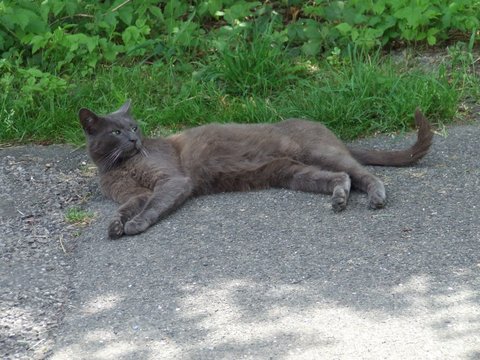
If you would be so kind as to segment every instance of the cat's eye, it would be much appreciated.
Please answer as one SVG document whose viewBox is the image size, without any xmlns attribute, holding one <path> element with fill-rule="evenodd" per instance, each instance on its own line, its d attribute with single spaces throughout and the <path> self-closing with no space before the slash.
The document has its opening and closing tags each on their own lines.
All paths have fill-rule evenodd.
<svg viewBox="0 0 480 360">
<path fill-rule="evenodd" d="M 120 135 L 121 133 L 121 131 L 119 130 L 113 130 L 111 133 L 115 135 Z"/>
</svg>

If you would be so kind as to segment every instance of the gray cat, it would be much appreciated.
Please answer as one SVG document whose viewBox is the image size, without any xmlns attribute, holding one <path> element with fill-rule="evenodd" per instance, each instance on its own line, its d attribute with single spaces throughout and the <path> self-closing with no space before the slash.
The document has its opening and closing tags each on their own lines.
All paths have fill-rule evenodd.
<svg viewBox="0 0 480 360">
<path fill-rule="evenodd" d="M 332 206 L 334 211 L 340 211 L 346 208 L 351 185 L 367 193 L 370 207 L 376 209 L 384 207 L 386 200 L 385 188 L 381 181 L 361 165 L 407 166 L 415 163 L 427 153 L 431 144 L 433 135 L 430 125 L 418 109 L 415 114 L 416 123 L 419 128 L 416 143 L 408 149 L 397 151 L 380 151 L 348 148 L 330 131 L 320 123 L 297 119 L 291 119 L 273 124 L 213 124 L 196 127 L 166 138 L 143 138 L 138 126 L 130 114 L 130 100 L 118 110 L 102 117 L 84 107 L 79 112 L 79 117 L 87 139 L 89 155 L 98 168 L 102 192 L 108 197 L 121 204 L 108 229 L 109 238 L 116 239 L 125 234 L 132 235 L 141 233 L 193 196 L 228 191 L 244 191 L 274 187 L 310 192 L 332 194 Z"/>
</svg>

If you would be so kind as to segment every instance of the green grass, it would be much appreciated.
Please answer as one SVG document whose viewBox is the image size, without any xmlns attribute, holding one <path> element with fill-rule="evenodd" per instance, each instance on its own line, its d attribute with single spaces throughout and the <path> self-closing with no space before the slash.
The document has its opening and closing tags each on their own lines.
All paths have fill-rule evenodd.
<svg viewBox="0 0 480 360">
<path fill-rule="evenodd" d="M 431 121 L 438 123 L 451 122 L 463 98 L 477 96 L 480 83 L 478 79 L 468 74 L 468 67 L 454 69 L 448 75 L 444 69 L 423 71 L 392 63 L 388 57 L 372 56 L 354 56 L 317 61 L 289 55 L 269 46 L 267 41 L 257 40 L 252 43 L 242 41 L 220 51 L 199 63 L 181 63 L 144 65 L 99 67 L 94 77 L 88 78 L 79 76 L 63 77 L 29 72 L 0 61 L 0 142 L 83 143 L 84 139 L 77 117 L 78 108 L 87 107 L 101 114 L 113 111 L 127 98 L 132 98 L 134 114 L 147 134 L 167 133 L 184 128 L 212 122 L 240 122 L 244 123 L 273 122 L 290 117 L 303 117 L 323 122 L 344 140 L 379 132 L 403 131 L 411 127 L 414 109 L 419 106 Z"/>
<path fill-rule="evenodd" d="M 71 224 L 78 225 L 85 225 L 89 223 L 90 223 L 94 216 L 93 212 L 86 211 L 76 207 L 68 208 L 64 216 L 65 217 L 65 221 Z"/>
</svg>

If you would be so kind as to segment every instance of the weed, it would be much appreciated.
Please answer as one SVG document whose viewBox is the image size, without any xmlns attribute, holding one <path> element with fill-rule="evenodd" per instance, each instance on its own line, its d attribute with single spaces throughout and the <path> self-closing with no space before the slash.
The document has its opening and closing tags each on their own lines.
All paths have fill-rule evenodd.
<svg viewBox="0 0 480 360">
<path fill-rule="evenodd" d="M 165 1 L 86 2 L 53 0 L 45 2 L 17 1 L 7 0 L 0 4 L 0 142 L 85 143 L 76 113 L 80 107 L 88 107 L 100 113 L 110 112 L 128 98 L 134 99 L 133 112 L 146 134 L 163 133 L 212 122 L 273 122 L 290 116 L 305 117 L 324 122 L 341 137 L 351 138 L 376 132 L 404 130 L 410 126 L 413 109 L 419 105 L 432 121 L 452 120 L 460 100 L 478 98 L 480 86 L 471 53 L 478 36 L 478 0 L 453 1 L 448 7 L 444 1 L 383 0 L 376 2 L 357 1 L 271 2 L 221 0 L 188 2 L 179 0 Z M 414 71 L 391 64 L 372 49 L 396 41 L 434 43 L 455 29 L 471 36 L 465 48 L 452 47 L 450 53 L 452 65 L 428 72 Z"/>
<path fill-rule="evenodd" d="M 275 41 L 272 35 L 267 32 L 261 33 L 255 31 L 251 39 L 244 35 L 233 35 L 220 44 L 218 51 L 218 59 L 211 64 L 206 71 L 207 76 L 203 78 L 217 81 L 227 94 L 244 96 L 249 95 L 267 96 L 273 92 L 286 88 L 296 80 L 296 72 L 300 69 L 292 63 L 292 59 L 287 57 L 285 52 Z"/>
<path fill-rule="evenodd" d="M 203 64 L 194 65 L 189 72 L 179 64 L 165 65 L 100 68 L 95 78 L 78 78 L 68 83 L 68 91 L 61 88 L 46 91 L 43 99 L 25 103 L 22 108 L 11 112 L 16 101 L 23 101 L 23 94 L 11 91 L 5 101 L 4 113 L 0 113 L 0 141 L 4 142 L 21 139 L 25 141 L 84 143 L 84 137 L 76 113 L 80 107 L 88 107 L 100 113 L 108 113 L 117 107 L 127 98 L 133 98 L 133 114 L 140 122 L 142 128 L 147 135 L 160 132 L 165 135 L 174 131 L 211 122 L 241 122 L 246 123 L 271 122 L 290 117 L 303 117 L 324 122 L 336 133 L 346 139 L 384 131 L 389 132 L 408 129 L 411 125 L 412 114 L 416 106 L 420 106 L 430 120 L 443 123 L 452 119 L 460 102 L 468 97 L 473 99 L 478 89 L 478 79 L 461 68 L 423 71 L 405 68 L 379 56 L 362 57 L 358 56 L 342 57 L 335 55 L 328 61 L 316 61 L 297 58 L 295 66 L 304 70 L 296 72 L 292 79 L 284 80 L 280 74 L 245 85 L 235 82 L 226 87 L 220 80 L 211 80 L 202 75 L 190 75 L 197 70 L 200 74 L 205 68 Z M 278 66 L 291 67 L 293 59 L 278 59 Z M 218 67 L 223 66 L 220 59 L 212 59 L 207 66 Z"/>
<path fill-rule="evenodd" d="M 447 64 L 449 70 L 451 81 L 456 83 L 459 91 L 463 97 L 470 101 L 477 101 L 480 96 L 480 79 L 478 75 L 478 64 L 479 58 L 475 59 L 473 52 L 473 33 L 471 40 L 468 45 L 467 43 L 459 42 L 452 46 L 448 47 L 449 60 Z"/>
<path fill-rule="evenodd" d="M 70 74 L 77 73 L 83 76 L 95 74 L 99 64 L 125 64 L 188 59 L 193 61 L 200 54 L 209 54 L 226 33 L 246 34 L 256 24 L 269 24 L 260 28 L 263 34 L 266 27 L 279 40 L 274 46 L 281 50 L 285 41 L 302 51 L 304 55 L 314 56 L 327 52 L 336 47 L 344 49 L 350 44 L 367 50 L 397 42 L 424 43 L 432 45 L 448 38 L 452 31 L 467 36 L 472 33 L 474 38 L 478 38 L 477 30 L 480 26 L 478 0 L 458 0 L 454 1 L 436 0 L 326 1 L 282 1 L 273 2 L 217 0 L 213 1 L 205 0 L 191 2 L 182 0 L 107 1 L 101 2 L 70 0 L 29 1 L 25 0 L 3 0 L 0 5 L 0 49 L 3 57 L 23 67 L 33 67 L 52 74 Z"/>
<path fill-rule="evenodd" d="M 83 210 L 77 207 L 72 207 L 68 209 L 67 210 L 65 214 L 65 221 L 71 224 L 78 225 L 87 225 L 92 221 L 94 217 L 93 213 L 89 211 Z"/>
</svg>

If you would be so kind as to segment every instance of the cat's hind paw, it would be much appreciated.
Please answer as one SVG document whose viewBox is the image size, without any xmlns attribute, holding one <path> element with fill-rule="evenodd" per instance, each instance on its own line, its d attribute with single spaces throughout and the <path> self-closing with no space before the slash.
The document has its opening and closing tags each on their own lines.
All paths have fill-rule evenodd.
<svg viewBox="0 0 480 360">
<path fill-rule="evenodd" d="M 110 239 L 117 239 L 124 235 L 124 227 L 122 223 L 119 219 L 115 219 L 111 221 L 111 222 L 108 229 L 108 235 Z"/>
<path fill-rule="evenodd" d="M 344 210 L 346 208 L 349 195 L 351 186 L 351 181 L 349 176 L 345 172 L 342 176 L 342 180 L 334 189 L 331 201 L 332 201 L 332 207 L 335 212 L 339 212 Z"/>
<path fill-rule="evenodd" d="M 334 212 L 338 212 L 342 211 L 346 208 L 347 204 L 347 196 L 344 194 L 334 194 L 336 195 L 332 197 L 332 210 L 333 208 Z"/>
</svg>

